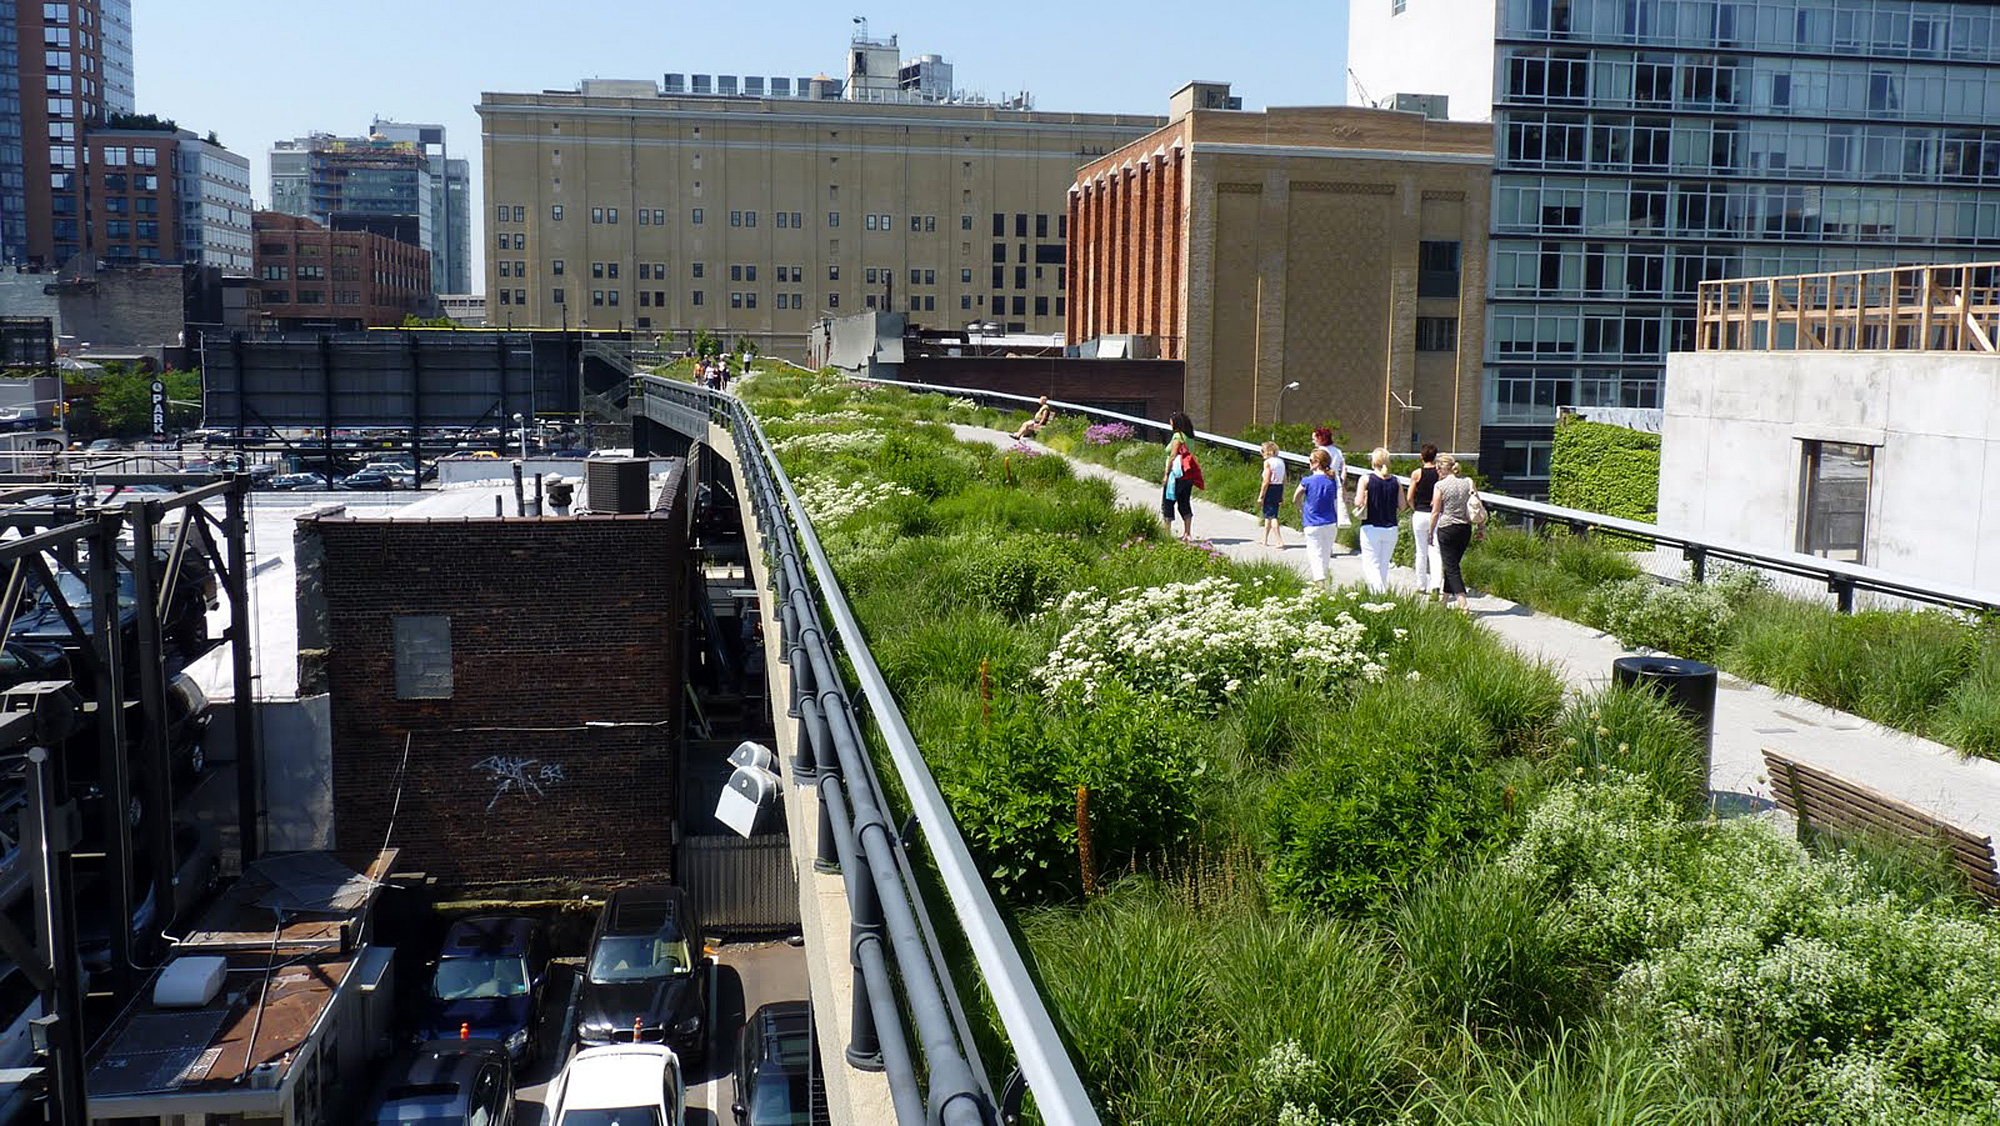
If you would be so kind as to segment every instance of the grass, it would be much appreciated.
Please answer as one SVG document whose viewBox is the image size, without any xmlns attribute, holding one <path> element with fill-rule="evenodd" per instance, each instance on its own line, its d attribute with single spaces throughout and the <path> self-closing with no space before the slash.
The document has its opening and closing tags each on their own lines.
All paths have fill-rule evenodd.
<svg viewBox="0 0 2000 1126">
<path fill-rule="evenodd" d="M 819 524 L 830 555 L 955 817 L 1014 925 L 1106 1122 L 1480 1123 L 1751 1123 L 1977 1121 L 1979 1100 L 2000 1092 L 1999 927 L 1968 903 L 1933 859 L 1870 842 L 1819 842 L 1811 852 L 1755 823 L 1705 821 L 1699 747 L 1684 720 L 1651 694 L 1615 689 L 1580 699 L 1474 622 L 1430 605 L 1338 595 L 1316 615 L 1358 614 L 1380 652 L 1376 677 L 1315 682 L 1283 658 L 1251 671 L 1214 702 L 1106 688 L 1088 704 L 1043 695 L 1035 672 L 1070 623 L 1048 609 L 1072 590 L 1121 599 L 1212 576 L 1277 599 L 1298 598 L 1302 583 L 1289 569 L 1242 567 L 1162 537 L 1156 514 L 1117 507 L 1101 482 L 1078 480 L 1063 462 L 956 444 L 936 423 L 988 417 L 939 397 L 853 391 L 824 380 L 763 376 L 750 392 L 773 437 L 867 433 L 849 448 L 783 454 L 794 475 L 829 475 L 853 487 L 888 481 L 908 491 Z M 1957 647 L 1939 622 L 1800 618 L 1785 627 L 1859 647 L 1907 680 L 1888 694 L 1864 680 L 1827 682 L 1878 707 L 1920 709 L 1977 728 L 2000 674 L 1991 649 Z M 1501 534 L 1480 550 L 1546 597 L 1573 597 L 1632 573 L 1629 560 L 1591 543 L 1551 544 Z M 1006 1070 L 1004 1043 L 989 1007 L 974 1021 L 988 1064 Z M 1119 464 L 1152 459 L 1158 447 L 1134 442 L 1096 454 Z M 1089 791 L 1092 866 L 1086 869 L 1074 796 Z M 1800 677 L 1829 675 L 1818 661 L 1793 657 Z M 1761 641 L 1776 662 L 1784 646 L 1776 631 Z"/>
</svg>

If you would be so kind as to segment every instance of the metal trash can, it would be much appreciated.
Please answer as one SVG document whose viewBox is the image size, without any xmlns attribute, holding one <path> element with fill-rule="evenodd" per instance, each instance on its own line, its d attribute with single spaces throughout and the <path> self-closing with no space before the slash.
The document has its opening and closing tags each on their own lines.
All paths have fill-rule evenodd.
<svg viewBox="0 0 2000 1126">
<path fill-rule="evenodd" d="M 1698 733 L 1703 751 L 1706 778 L 1712 776 L 1713 732 L 1718 673 L 1714 666 L 1698 661 L 1669 657 L 1635 656 L 1615 659 L 1612 666 L 1612 682 L 1622 686 L 1644 686 L 1656 691 L 1683 713 Z"/>
</svg>

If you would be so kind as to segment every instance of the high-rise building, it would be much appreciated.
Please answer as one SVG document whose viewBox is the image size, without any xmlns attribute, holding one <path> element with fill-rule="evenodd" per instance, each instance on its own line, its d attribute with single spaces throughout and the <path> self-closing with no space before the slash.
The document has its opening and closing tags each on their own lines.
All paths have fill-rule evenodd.
<svg viewBox="0 0 2000 1126">
<path fill-rule="evenodd" d="M 179 206 L 179 252 L 181 260 L 219 268 L 225 276 L 250 276 L 254 265 L 252 242 L 253 207 L 248 159 L 223 147 L 219 142 L 182 130 L 178 142 L 177 191 Z"/>
<path fill-rule="evenodd" d="M 1804 273 L 1899 263 L 1991 259 L 2000 237 L 2000 5 L 1927 0 L 1501 0 L 1495 5 L 1436 0 L 1375 0 L 1350 7 L 1350 51 L 1357 91 L 1382 101 L 1399 94 L 1450 93 L 1450 116 L 1494 121 L 1496 145 L 1482 471 L 1525 493 L 1545 489 L 1552 423 L 1565 405 L 1659 406 L 1665 353 L 1691 347 L 1696 283 L 1704 279 Z"/>
<path fill-rule="evenodd" d="M 657 332 L 699 330 L 753 337 L 768 351 L 803 358 L 808 327 L 823 317 L 876 309 L 904 310 L 917 323 L 946 326 L 989 320 L 1029 332 L 1060 333 L 1066 315 L 1066 197 L 1077 167 L 1164 124 L 1158 116 L 1030 112 L 985 103 L 665 94 L 653 83 L 589 81 L 573 93 L 486 93 L 481 99 L 488 323 L 621 325 Z"/>
<path fill-rule="evenodd" d="M 9 1 L 0 4 L 0 14 L 12 43 L 0 42 L 0 126 L 0 260 L 53 269 L 85 249 L 90 208 L 85 189 L 84 148 L 88 133 L 114 114 L 130 114 L 134 108 L 130 0 L 68 0 L 64 2 Z"/>
<path fill-rule="evenodd" d="M 430 253 L 436 247 L 435 196 L 442 191 L 440 180 L 433 175 L 431 159 L 417 141 L 390 139 L 379 134 L 357 139 L 317 134 L 274 144 L 270 154 L 271 210 L 308 219 L 337 230 L 363 230 L 399 240 Z"/>
<path fill-rule="evenodd" d="M 404 123 L 375 118 L 369 133 L 391 141 L 417 144 L 426 154 L 433 182 L 431 217 L 433 280 L 439 294 L 461 294 L 470 292 L 470 250 L 473 234 L 471 223 L 468 160 L 449 157 L 446 130 L 442 125 Z"/>
</svg>

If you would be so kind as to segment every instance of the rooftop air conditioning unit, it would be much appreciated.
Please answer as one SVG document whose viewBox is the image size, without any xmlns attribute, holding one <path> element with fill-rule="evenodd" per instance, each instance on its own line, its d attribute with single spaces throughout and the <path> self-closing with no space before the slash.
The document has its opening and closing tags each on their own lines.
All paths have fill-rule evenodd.
<svg viewBox="0 0 2000 1126">
<path fill-rule="evenodd" d="M 218 956 L 188 956 L 175 959 L 164 968 L 156 980 L 153 993 L 153 1004 L 160 1008 L 199 1008 L 207 1006 L 218 995 L 226 974 L 226 959 Z"/>
<path fill-rule="evenodd" d="M 586 494 L 590 511 L 595 514 L 644 514 L 650 510 L 650 461 L 644 458 L 600 458 L 586 461 Z"/>
</svg>

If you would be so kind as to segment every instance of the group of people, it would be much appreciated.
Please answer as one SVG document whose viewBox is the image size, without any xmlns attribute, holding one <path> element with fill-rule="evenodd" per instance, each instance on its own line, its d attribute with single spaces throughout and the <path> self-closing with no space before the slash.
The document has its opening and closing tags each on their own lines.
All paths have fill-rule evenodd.
<svg viewBox="0 0 2000 1126">
<path fill-rule="evenodd" d="M 726 358 L 719 358 L 713 361 L 705 360 L 697 361 L 696 370 L 697 383 L 705 387 L 718 390 L 726 389 L 730 378 L 729 364 Z"/>
<path fill-rule="evenodd" d="M 1345 460 L 1327 427 L 1316 428 L 1308 471 L 1292 492 L 1300 506 L 1310 574 L 1315 582 L 1328 581 L 1339 529 L 1356 520 L 1364 583 L 1375 592 L 1387 591 L 1390 565 L 1400 535 L 1399 516 L 1411 511 L 1417 590 L 1457 598 L 1460 609 L 1470 609 L 1461 567 L 1465 552 L 1487 517 L 1471 480 L 1460 475 L 1457 458 L 1426 443 L 1420 453 L 1420 465 L 1404 479 L 1389 471 L 1390 453 L 1380 446 L 1370 452 L 1370 471 L 1355 482 L 1350 503 L 1345 475 Z M 1264 443 L 1262 510 L 1265 546 L 1284 546 L 1279 514 L 1287 472 L 1275 442 Z"/>
</svg>

